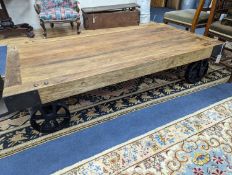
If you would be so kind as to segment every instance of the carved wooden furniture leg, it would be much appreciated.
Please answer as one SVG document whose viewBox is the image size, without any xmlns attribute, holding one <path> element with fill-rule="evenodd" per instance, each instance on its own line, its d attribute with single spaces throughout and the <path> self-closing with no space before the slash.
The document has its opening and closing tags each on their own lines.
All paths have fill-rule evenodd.
<svg viewBox="0 0 232 175">
<path fill-rule="evenodd" d="M 81 32 L 80 28 L 81 22 L 79 18 L 77 21 L 77 34 L 80 34 Z"/>
<path fill-rule="evenodd" d="M 45 25 L 43 21 L 41 20 L 40 19 L 40 24 L 43 30 L 43 34 L 46 39 L 47 37 L 47 33 Z"/>
<path fill-rule="evenodd" d="M 231 83 L 232 83 L 232 68 L 230 68 L 231 72 L 231 74 L 230 78 L 228 82 Z M 232 62 L 232 58 L 230 56 L 231 60 L 231 64 Z"/>
<path fill-rule="evenodd" d="M 18 24 L 16 26 L 9 15 L 4 2 L 3 0 L 0 0 L 0 33 L 4 35 L 3 36 L 4 38 L 8 36 L 8 34 L 13 33 L 19 34 L 23 33 L 27 36 L 31 38 L 35 37 L 34 36 L 33 29 L 33 27 L 26 23 Z"/>
<path fill-rule="evenodd" d="M 231 74 L 230 78 L 228 82 L 231 83 L 232 83 L 232 71 Z"/>
<path fill-rule="evenodd" d="M 50 27 L 53 28 L 54 28 L 54 23 L 50 23 Z"/>
<path fill-rule="evenodd" d="M 72 29 L 74 28 L 74 24 L 71 20 L 70 24 Z"/>
<path fill-rule="evenodd" d="M 0 99 L 2 96 L 4 84 L 3 78 L 2 78 L 0 74 Z"/>
</svg>

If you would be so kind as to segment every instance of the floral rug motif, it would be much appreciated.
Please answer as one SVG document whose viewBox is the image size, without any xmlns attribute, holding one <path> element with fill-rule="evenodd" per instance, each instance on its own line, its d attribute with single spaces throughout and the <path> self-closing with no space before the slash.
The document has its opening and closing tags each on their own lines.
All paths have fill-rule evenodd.
<svg viewBox="0 0 232 175">
<path fill-rule="evenodd" d="M 72 116 L 69 128 L 67 128 L 52 134 L 41 134 L 31 128 L 29 121 L 30 117 L 27 111 L 23 111 L 0 118 L 0 158 L 5 157 L 35 146 L 80 130 L 108 120 L 114 119 L 120 115 L 136 110 L 174 98 L 204 89 L 216 85 L 226 82 L 229 78 L 231 73 L 224 67 L 211 64 L 208 74 L 202 81 L 196 84 L 187 84 L 183 78 L 185 67 L 182 67 L 147 76 L 110 86 L 66 99 L 63 100 L 69 107 Z"/>
<path fill-rule="evenodd" d="M 59 171 L 54 174 L 59 175 L 101 175 L 110 174 L 133 175 L 232 175 L 232 97 L 228 98 L 229 99 L 224 100 L 167 125 L 152 131 L 144 135 L 117 146 L 100 154 Z"/>
</svg>

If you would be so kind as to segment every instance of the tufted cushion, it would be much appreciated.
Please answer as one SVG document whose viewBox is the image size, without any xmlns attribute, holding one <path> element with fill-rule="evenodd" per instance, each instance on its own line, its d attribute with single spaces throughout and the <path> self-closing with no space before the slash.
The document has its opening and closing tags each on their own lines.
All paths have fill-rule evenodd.
<svg viewBox="0 0 232 175">
<path fill-rule="evenodd" d="M 77 9 L 79 6 L 79 1 L 77 0 L 36 0 L 36 5 L 37 3 L 40 7 L 42 12 L 43 11 L 47 11 L 46 10 L 54 8 L 59 7 L 71 8 L 77 10 Z"/>
<path fill-rule="evenodd" d="M 165 13 L 164 18 L 165 19 L 169 21 L 171 21 L 185 24 L 190 25 L 191 25 L 196 11 L 195 9 L 188 9 L 186 10 L 180 10 L 168 12 Z M 207 22 L 209 15 L 207 12 L 201 12 L 200 17 L 199 15 L 199 20 L 198 24 L 202 24 L 207 23 Z"/>
<path fill-rule="evenodd" d="M 48 20 L 77 20 L 75 19 L 79 18 L 79 13 L 74 10 L 70 8 L 58 7 L 54 8 L 52 8 L 45 11 L 41 11 L 39 15 L 40 19 L 47 21 Z"/>
<path fill-rule="evenodd" d="M 221 22 L 219 21 L 217 21 L 213 23 L 212 24 L 209 31 L 213 33 L 217 34 L 221 36 L 223 36 L 227 38 L 231 38 L 232 40 L 232 26 L 229 26 L 221 24 Z"/>
</svg>

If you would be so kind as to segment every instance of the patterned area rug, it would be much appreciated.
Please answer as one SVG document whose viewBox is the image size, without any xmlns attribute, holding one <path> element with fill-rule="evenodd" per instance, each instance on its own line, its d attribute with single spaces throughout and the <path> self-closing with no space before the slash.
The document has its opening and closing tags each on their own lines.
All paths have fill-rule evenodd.
<svg viewBox="0 0 232 175">
<path fill-rule="evenodd" d="M 39 133 L 31 128 L 29 121 L 29 115 L 27 111 L 23 111 L 13 114 L 12 114 L 0 119 L 0 158 L 8 156 L 29 148 L 66 135 L 108 120 L 114 119 L 120 115 L 155 104 L 180 96 L 207 88 L 228 81 L 231 73 L 223 67 L 219 66 L 211 65 L 207 76 L 200 82 L 193 85 L 187 84 L 183 78 L 185 68 L 182 67 L 151 75 L 129 81 L 104 88 L 100 89 L 84 94 L 66 99 L 64 99 L 70 109 L 72 118 L 69 127 L 55 133 L 46 135 Z"/>
<path fill-rule="evenodd" d="M 232 175 L 232 97 L 227 99 L 192 114 L 172 123 L 152 131 L 144 135 L 122 144 L 91 158 L 83 161 L 65 169 L 55 173 L 57 175 L 99 175 L 110 174 L 133 175 L 216 175 Z"/>
</svg>

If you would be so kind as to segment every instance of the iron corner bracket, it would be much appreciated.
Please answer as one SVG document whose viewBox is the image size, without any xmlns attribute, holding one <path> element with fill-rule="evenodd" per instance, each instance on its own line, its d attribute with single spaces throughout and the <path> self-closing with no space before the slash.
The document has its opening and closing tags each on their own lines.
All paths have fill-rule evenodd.
<svg viewBox="0 0 232 175">
<path fill-rule="evenodd" d="M 11 96 L 8 97 L 4 97 L 3 99 L 9 113 L 18 111 L 23 110 L 27 108 L 29 108 L 41 105 L 41 100 L 38 91 L 36 90 L 37 91 L 32 91 L 24 93 Z"/>
</svg>

